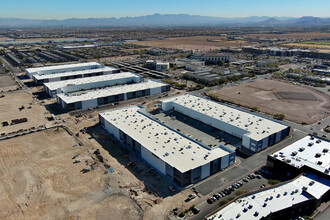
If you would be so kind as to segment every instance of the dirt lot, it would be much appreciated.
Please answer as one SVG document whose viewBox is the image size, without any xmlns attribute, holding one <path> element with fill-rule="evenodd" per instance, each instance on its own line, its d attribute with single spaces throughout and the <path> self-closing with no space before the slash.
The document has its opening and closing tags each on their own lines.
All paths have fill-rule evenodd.
<svg viewBox="0 0 330 220">
<path fill-rule="evenodd" d="M 121 61 L 134 60 L 138 58 L 138 55 L 130 55 L 128 56 L 123 56 L 111 57 L 107 57 L 95 59 L 93 59 L 93 61 L 105 63 L 108 62 Z"/>
<path fill-rule="evenodd" d="M 5 94 L 4 93 L 5 97 L 0 98 L 0 123 L 4 122 L 7 121 L 9 125 L 4 127 L 0 124 L 1 131 L 0 133 L 7 133 L 20 130 L 21 129 L 27 129 L 33 127 L 37 127 L 43 125 L 47 123 L 46 117 L 51 115 L 44 107 L 39 105 L 33 100 L 32 95 L 24 91 L 12 92 L 14 93 Z M 20 119 L 22 118 L 27 118 L 28 121 L 20 124 L 10 125 L 12 120 L 16 119 Z M 24 109 L 19 109 L 24 105 Z"/>
<path fill-rule="evenodd" d="M 1 133 L 7 133 L 33 127 L 44 126 L 64 125 L 69 128 L 76 137 L 72 137 L 62 128 L 58 129 L 54 128 L 39 132 L 6 140 L 0 141 L 0 211 L 0 219 L 107 219 L 110 215 L 112 219 L 165 219 L 171 209 L 175 207 L 187 209 L 196 201 L 182 203 L 192 191 L 188 190 L 181 190 L 177 188 L 176 192 L 171 192 L 168 187 L 174 184 L 153 169 L 143 160 L 112 137 L 98 124 L 98 113 L 94 112 L 75 117 L 67 113 L 56 115 L 56 120 L 50 122 L 45 118 L 51 115 L 44 106 L 53 100 L 32 98 L 32 94 L 22 91 L 5 94 L 4 98 L 0 98 L 0 122 L 5 121 L 9 122 L 14 118 L 27 117 L 29 122 L 4 127 L 0 124 Z M 98 149 L 104 161 L 102 163 L 93 152 Z M 72 156 L 79 154 L 77 159 L 82 161 L 74 165 Z M 92 170 L 84 174 L 80 172 L 84 167 Z M 19 109 L 22 105 L 26 107 L 20 111 Z M 108 166 L 113 169 L 111 173 Z M 150 105 L 149 101 L 144 105 Z M 153 102 L 152 108 L 154 105 L 158 102 Z M 82 146 L 76 145 L 82 142 Z M 129 165 L 132 161 L 134 165 Z"/>
<path fill-rule="evenodd" d="M 10 90 L 14 90 L 18 87 L 14 80 L 9 75 L 1 74 L 0 77 L 0 92 L 6 92 Z"/>
<path fill-rule="evenodd" d="M 227 41 L 224 37 L 204 36 L 195 36 L 193 37 L 170 38 L 163 40 L 159 40 L 143 41 L 131 42 L 134 44 L 146 46 L 166 48 L 170 48 L 188 50 L 197 50 L 204 51 L 222 48 L 231 47 L 247 46 L 252 45 L 245 41 Z"/>
<path fill-rule="evenodd" d="M 286 64 L 279 66 L 280 69 L 284 71 L 291 69 L 299 69 L 304 70 L 302 69 L 306 68 L 306 64 L 300 63 L 299 64 L 295 64 L 289 63 L 291 64 Z"/>
<path fill-rule="evenodd" d="M 310 39 L 321 38 L 330 37 L 330 33 L 311 32 L 306 32 L 302 33 L 294 33 L 276 34 L 249 34 L 245 36 L 248 37 L 261 37 L 270 38 L 289 39 L 304 39 L 308 40 Z"/>
<path fill-rule="evenodd" d="M 310 49 L 316 49 L 320 51 L 321 52 L 330 52 L 330 45 L 322 45 L 312 44 L 296 43 L 290 43 L 286 44 L 283 44 L 283 46 L 290 47 L 295 46 L 293 47 L 298 47 Z"/>
<path fill-rule="evenodd" d="M 311 88 L 306 87 L 273 80 L 259 80 L 254 82 L 242 84 L 237 86 L 225 88 L 215 91 L 210 92 L 217 95 L 222 99 L 235 102 L 245 106 L 253 107 L 257 107 L 260 111 L 269 113 L 271 114 L 282 113 L 286 115 L 286 119 L 299 123 L 305 122 L 309 124 L 314 123 L 330 115 L 330 97 L 327 95 Z"/>
<path fill-rule="evenodd" d="M 79 146 L 73 147 L 78 141 L 61 128 L 51 129 L 7 140 L 1 141 L 0 150 L 0 219 L 103 219 L 110 215 L 115 219 L 142 219 L 142 214 L 140 208 L 128 197 L 123 195 L 116 189 L 109 186 L 110 181 L 110 174 L 104 174 L 105 169 L 92 159 L 92 155 L 85 146 Z M 89 164 L 94 163 L 94 170 L 84 174 L 79 171 L 84 168 L 88 167 L 85 163 Z M 82 163 L 73 164 L 72 156 L 77 154 Z"/>
</svg>

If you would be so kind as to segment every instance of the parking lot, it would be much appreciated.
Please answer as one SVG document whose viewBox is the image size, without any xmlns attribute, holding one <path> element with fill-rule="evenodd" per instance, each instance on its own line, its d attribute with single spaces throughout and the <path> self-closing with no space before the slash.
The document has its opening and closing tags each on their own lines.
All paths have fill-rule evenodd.
<svg viewBox="0 0 330 220">
<path fill-rule="evenodd" d="M 234 182 L 229 185 L 225 185 L 212 194 L 208 197 L 202 197 L 203 201 L 198 205 L 196 207 L 201 211 L 197 214 L 191 215 L 189 219 L 203 219 L 205 215 L 228 203 L 237 197 L 246 193 L 254 191 L 259 189 L 264 188 L 269 186 L 268 179 L 261 176 L 257 177 L 258 176 L 253 173 L 254 177 L 245 176 L 244 178 L 237 180 L 239 181 Z"/>
</svg>

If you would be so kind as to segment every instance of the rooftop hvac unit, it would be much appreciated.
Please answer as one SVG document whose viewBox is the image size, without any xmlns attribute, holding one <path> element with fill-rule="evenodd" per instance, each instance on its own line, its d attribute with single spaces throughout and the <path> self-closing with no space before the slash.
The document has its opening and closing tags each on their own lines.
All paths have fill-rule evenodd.
<svg viewBox="0 0 330 220">
<path fill-rule="evenodd" d="M 298 152 L 294 151 L 293 151 L 291 155 L 293 156 L 297 155 Z"/>
</svg>

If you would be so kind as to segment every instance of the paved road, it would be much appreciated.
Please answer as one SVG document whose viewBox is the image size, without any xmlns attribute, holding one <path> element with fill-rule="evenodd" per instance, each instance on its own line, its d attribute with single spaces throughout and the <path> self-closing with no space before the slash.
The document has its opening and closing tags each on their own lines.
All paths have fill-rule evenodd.
<svg viewBox="0 0 330 220">
<path fill-rule="evenodd" d="M 315 219 L 316 220 L 329 220 L 330 216 L 330 207 L 329 207 L 321 213 L 316 216 Z"/>
<path fill-rule="evenodd" d="M 271 147 L 267 148 L 263 151 L 252 156 L 244 160 L 238 165 L 227 171 L 216 174 L 207 180 L 201 183 L 198 183 L 195 187 L 202 195 L 206 195 L 226 184 L 240 178 L 250 172 L 258 168 L 266 163 L 267 155 L 268 155 L 294 142 L 298 140 L 306 135 L 306 133 L 299 131 L 295 131 L 291 133 L 292 137 L 289 138 Z"/>
<path fill-rule="evenodd" d="M 291 133 L 291 137 L 271 147 L 267 148 L 263 151 L 256 154 L 244 160 L 238 165 L 228 170 L 221 173 L 216 174 L 205 181 L 198 184 L 194 187 L 203 195 L 212 194 L 227 187 L 238 180 L 262 166 L 266 164 L 267 155 L 268 155 L 294 142 L 298 140 L 306 135 L 306 133 L 297 130 Z M 191 217 L 190 219 L 194 220 L 203 219 L 207 215 L 218 208 L 218 202 L 211 205 L 205 201 L 196 206 L 201 210 L 199 214 Z"/>
</svg>

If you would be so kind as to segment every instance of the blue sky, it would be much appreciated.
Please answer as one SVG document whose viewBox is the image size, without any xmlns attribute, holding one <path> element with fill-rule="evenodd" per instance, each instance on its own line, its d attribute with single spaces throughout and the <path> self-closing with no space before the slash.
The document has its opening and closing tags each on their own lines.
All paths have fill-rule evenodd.
<svg viewBox="0 0 330 220">
<path fill-rule="evenodd" d="M 283 16 L 296 17 L 307 16 L 330 17 L 330 0 L 114 0 L 22 0 L 0 0 L 0 17 L 34 18 L 41 19 L 54 19 L 102 17 L 119 17 L 148 15 L 156 13 L 165 14 L 181 14 L 204 15 L 220 17 L 233 17 L 262 16 Z"/>
</svg>

